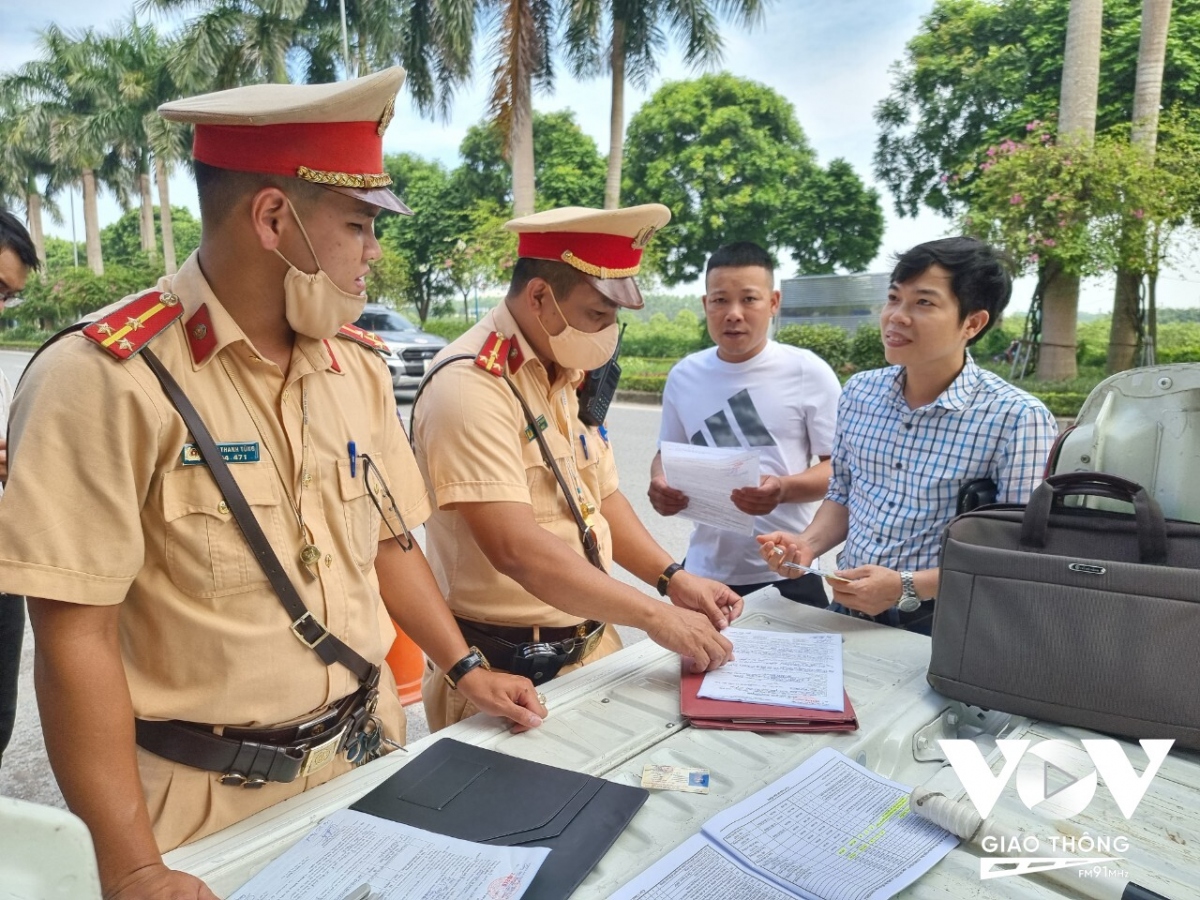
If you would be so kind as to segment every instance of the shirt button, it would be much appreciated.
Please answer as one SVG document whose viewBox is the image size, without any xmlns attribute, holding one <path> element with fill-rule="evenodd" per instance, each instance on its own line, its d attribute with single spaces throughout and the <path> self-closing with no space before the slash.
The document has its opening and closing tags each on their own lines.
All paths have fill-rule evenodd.
<svg viewBox="0 0 1200 900">
<path fill-rule="evenodd" d="M 223 500 L 218 503 L 217 509 L 220 514 L 229 514 L 229 507 L 226 501 Z"/>
<path fill-rule="evenodd" d="M 882 542 L 882 538 L 877 536 L 875 539 L 876 544 L 881 544 Z"/>
<path fill-rule="evenodd" d="M 902 470 L 903 468 L 903 463 L 897 462 L 894 467 L 898 470 Z"/>
<path fill-rule="evenodd" d="M 324 561 L 327 568 L 332 566 L 333 559 L 332 554 L 326 554 Z"/>
<path fill-rule="evenodd" d="M 913 426 L 914 425 L 910 422 L 905 422 L 903 427 L 907 430 L 910 430 Z"/>
<path fill-rule="evenodd" d="M 286 402 L 290 399 L 290 390 L 285 388 L 282 392 L 282 400 Z"/>
<path fill-rule="evenodd" d="M 888 501 L 887 506 L 889 508 L 894 508 L 896 504 L 892 501 Z"/>
</svg>

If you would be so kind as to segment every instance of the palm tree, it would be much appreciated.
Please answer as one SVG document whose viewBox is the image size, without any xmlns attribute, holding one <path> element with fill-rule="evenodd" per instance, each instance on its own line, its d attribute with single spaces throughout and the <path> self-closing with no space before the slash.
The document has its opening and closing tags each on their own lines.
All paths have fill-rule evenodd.
<svg viewBox="0 0 1200 900">
<path fill-rule="evenodd" d="M 1098 92 L 1103 5 L 1103 0 L 1071 0 L 1070 4 L 1060 99 L 1058 134 L 1060 143 L 1090 146 L 1094 140 Z M 1080 277 L 1057 266 L 1044 274 L 1042 341 L 1038 356 L 1037 377 L 1041 380 L 1066 380 L 1076 377 L 1076 332 Z"/>
<path fill-rule="evenodd" d="M 52 24 L 40 35 L 41 57 L 22 66 L 12 78 L 14 86 L 29 107 L 29 128 L 47 134 L 50 158 L 55 166 L 79 174 L 82 185 L 87 256 L 88 265 L 95 274 L 103 274 L 97 205 L 98 169 L 105 167 L 99 174 L 121 199 L 125 189 L 118 167 L 111 160 L 105 161 L 106 148 L 85 138 L 91 125 L 90 119 L 100 107 L 101 101 L 93 71 L 89 71 L 88 62 L 95 36 L 91 28 L 75 37 Z"/>
<path fill-rule="evenodd" d="M 530 215 L 535 209 L 535 194 L 532 97 L 535 81 L 539 86 L 550 87 L 553 81 L 550 43 L 554 28 L 555 10 L 550 0 L 500 0 L 499 18 L 492 54 L 494 62 L 488 111 L 502 134 L 506 136 L 506 147 L 512 163 L 513 179 L 514 216 Z"/>
<path fill-rule="evenodd" d="M 567 25 L 564 38 L 566 52 L 575 77 L 591 77 L 605 72 L 611 75 L 610 139 L 604 207 L 610 209 L 619 207 L 625 124 L 624 92 L 627 79 L 640 88 L 645 88 L 658 67 L 657 57 L 664 52 L 667 42 L 664 26 L 683 44 L 685 61 L 696 67 L 715 66 L 722 58 L 722 44 L 717 17 L 722 13 L 748 28 L 760 21 L 769 0 L 655 0 L 567 0 Z M 609 26 L 608 40 L 601 39 L 606 18 Z"/>
<path fill-rule="evenodd" d="M 43 206 L 54 221 L 61 221 L 61 215 L 54 198 L 63 185 L 59 170 L 54 166 L 49 153 L 49 140 L 45 119 L 33 116 L 29 107 L 22 100 L 15 78 L 5 78 L 0 84 L 0 202 L 12 208 L 24 208 L 30 232 L 39 259 L 44 265 L 46 258 L 43 223 Z"/>
<path fill-rule="evenodd" d="M 1133 101 L 1131 143 L 1142 149 L 1152 162 L 1155 155 L 1167 40 L 1172 0 L 1143 0 L 1140 40 Z M 1125 270 L 1118 269 L 1106 370 L 1111 373 L 1126 370 L 1134 365 L 1138 341 L 1139 291 L 1144 273 Z M 1138 222 L 1132 221 L 1125 227 L 1131 239 L 1144 235 L 1145 228 Z"/>
</svg>

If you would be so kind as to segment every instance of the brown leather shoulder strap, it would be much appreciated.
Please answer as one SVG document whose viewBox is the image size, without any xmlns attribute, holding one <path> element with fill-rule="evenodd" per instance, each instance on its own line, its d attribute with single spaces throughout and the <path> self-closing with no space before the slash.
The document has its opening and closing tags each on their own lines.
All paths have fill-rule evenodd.
<svg viewBox="0 0 1200 900">
<path fill-rule="evenodd" d="M 291 631 L 304 644 L 315 652 L 327 666 L 340 663 L 352 672 L 362 684 L 368 684 L 378 677 L 378 666 L 372 664 L 331 633 L 312 616 L 290 580 L 198 412 L 164 365 L 147 347 L 139 354 L 145 359 L 186 424 L 200 453 L 280 602 L 291 619 Z"/>
</svg>

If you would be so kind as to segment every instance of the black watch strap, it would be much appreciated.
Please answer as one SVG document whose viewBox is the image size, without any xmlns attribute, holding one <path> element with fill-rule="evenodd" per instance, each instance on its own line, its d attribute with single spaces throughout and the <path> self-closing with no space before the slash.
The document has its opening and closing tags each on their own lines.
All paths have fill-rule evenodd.
<svg viewBox="0 0 1200 900">
<path fill-rule="evenodd" d="M 481 666 L 487 670 L 491 668 L 485 657 L 479 649 L 472 646 L 467 655 L 462 658 L 448 671 L 444 675 L 445 680 L 452 690 L 456 690 L 458 682 L 468 673 L 474 669 Z"/>
<path fill-rule="evenodd" d="M 656 587 L 660 596 L 666 596 L 671 578 L 679 571 L 684 568 L 680 563 L 674 563 L 669 564 L 658 578 Z"/>
</svg>

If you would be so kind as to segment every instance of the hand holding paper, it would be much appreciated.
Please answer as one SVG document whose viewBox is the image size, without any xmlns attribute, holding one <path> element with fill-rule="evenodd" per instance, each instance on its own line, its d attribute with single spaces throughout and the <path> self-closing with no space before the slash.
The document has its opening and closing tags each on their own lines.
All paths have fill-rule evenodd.
<svg viewBox="0 0 1200 900">
<path fill-rule="evenodd" d="M 760 451 L 737 448 L 713 448 L 681 443 L 664 442 L 660 449 L 664 473 L 670 487 L 687 495 L 687 505 L 678 512 L 680 516 L 699 523 L 752 535 L 754 528 L 754 517 L 738 509 L 730 496 L 739 488 L 755 488 L 759 486 Z"/>
</svg>

